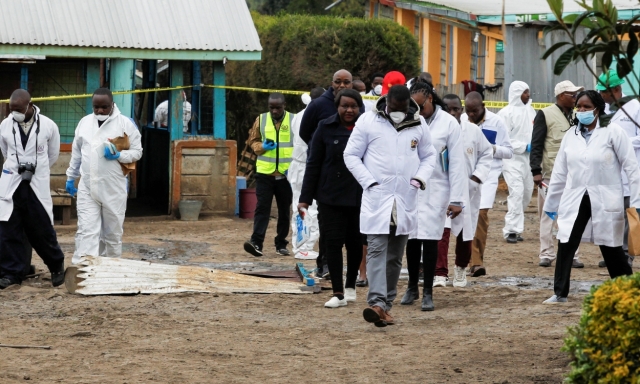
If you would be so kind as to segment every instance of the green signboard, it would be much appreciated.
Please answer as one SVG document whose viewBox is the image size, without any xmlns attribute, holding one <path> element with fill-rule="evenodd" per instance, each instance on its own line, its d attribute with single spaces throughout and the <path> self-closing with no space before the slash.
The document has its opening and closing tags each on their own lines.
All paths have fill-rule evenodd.
<svg viewBox="0 0 640 384">
<path fill-rule="evenodd" d="M 498 41 L 496 45 L 496 52 L 504 52 L 504 45 L 503 41 Z"/>
</svg>

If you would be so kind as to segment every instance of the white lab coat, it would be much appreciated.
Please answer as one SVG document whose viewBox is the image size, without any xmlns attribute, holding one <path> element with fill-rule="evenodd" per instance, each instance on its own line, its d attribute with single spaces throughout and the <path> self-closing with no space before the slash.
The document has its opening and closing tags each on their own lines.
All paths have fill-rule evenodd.
<svg viewBox="0 0 640 384">
<path fill-rule="evenodd" d="M 287 178 L 291 185 L 293 193 L 292 214 L 291 226 L 292 230 L 292 245 L 295 258 L 304 259 L 317 259 L 318 253 L 314 251 L 314 246 L 319 238 L 319 234 L 317 202 L 314 200 L 307 212 L 308 220 L 312 223 L 310 227 L 310 238 L 302 245 L 298 247 L 297 238 L 297 232 L 296 217 L 298 214 L 297 206 L 300 198 L 306 165 L 308 146 L 299 136 L 300 125 L 306 108 L 294 116 L 292 123 L 292 132 L 294 135 L 294 146 L 292 158 L 293 158 L 287 173 Z"/>
<path fill-rule="evenodd" d="M 590 241 L 597 245 L 613 247 L 622 246 L 623 242 L 625 212 L 623 191 L 620 174 L 623 169 L 629 178 L 630 194 L 630 207 L 640 207 L 640 170 L 631 144 L 627 135 L 619 125 L 612 123 L 605 127 L 596 126 L 588 143 L 582 136 L 577 127 L 573 127 L 564 135 L 555 163 L 544 207 L 544 212 L 558 212 L 558 240 L 563 243 L 568 242 L 585 192 L 588 192 L 591 203 L 592 218 L 592 228 L 587 227 L 583 236 L 582 241 Z"/>
<path fill-rule="evenodd" d="M 397 131 L 389 121 L 378 113 L 371 111 L 363 114 L 357 121 L 344 153 L 345 164 L 363 188 L 360 222 L 361 234 L 389 234 L 392 211 L 395 201 L 397 214 L 397 222 L 396 235 L 408 235 L 417 228 L 417 189 L 410 184 L 411 179 L 418 179 L 426 186 L 434 169 L 436 156 L 427 124 L 419 115 L 420 125 Z M 379 185 L 369 188 L 376 181 Z"/>
<path fill-rule="evenodd" d="M 0 179 L 0 221 L 8 221 L 13 211 L 13 195 L 23 177 L 18 173 L 19 164 L 16 153 L 21 163 L 31 162 L 35 165 L 37 155 L 37 167 L 30 183 L 31 187 L 49 216 L 53 226 L 53 206 L 50 191 L 50 167 L 58 160 L 60 145 L 60 139 L 58 127 L 52 120 L 40 114 L 40 109 L 34 105 L 34 115 L 35 121 L 32 125 L 26 148 L 22 147 L 20 131 L 21 128 L 11 115 L 0 123 L 0 148 L 5 161 Z"/>
<path fill-rule="evenodd" d="M 632 121 L 634 121 L 640 124 L 640 101 L 637 99 L 633 99 L 623 105 L 622 109 L 619 109 L 612 118 L 611 122 L 619 125 L 625 132 L 630 139 L 635 153 L 636 158 L 640 164 L 640 128 Z M 630 191 L 626 174 L 623 170 L 622 175 L 624 196 L 630 196 Z"/>
<path fill-rule="evenodd" d="M 455 118 L 442 109 L 438 111 L 429 126 L 432 143 L 436 153 L 435 167 L 431 177 L 428 182 L 425 190 L 418 191 L 418 225 L 408 238 L 424 240 L 441 240 L 445 226 L 447 206 L 452 202 L 458 202 L 464 206 L 467 202 L 467 174 L 463 149 L 463 142 L 460 125 Z M 441 153 L 446 147 L 448 151 L 449 163 L 448 172 L 443 171 Z"/>
<path fill-rule="evenodd" d="M 142 157 L 141 135 L 129 118 L 121 114 L 118 108 L 114 103 L 113 112 L 100 127 L 95 115 L 91 114 L 84 117 L 77 126 L 73 143 L 71 160 L 67 173 L 68 179 L 75 179 L 82 176 L 78 186 L 77 202 L 78 218 L 78 231 L 76 235 L 76 248 L 72 262 L 77 263 L 83 255 L 96 256 L 121 257 L 121 240 L 127 199 L 126 179 L 119 163 L 134 163 Z M 104 143 L 108 140 L 124 135 L 125 132 L 129 137 L 130 148 L 120 152 L 120 157 L 116 160 L 109 160 L 104 157 Z"/>
<path fill-rule="evenodd" d="M 481 185 L 470 179 L 471 176 L 475 176 L 482 182 L 488 179 L 493 159 L 493 148 L 479 128 L 474 124 L 467 121 L 461 123 L 461 137 L 463 141 L 463 149 L 465 161 L 465 166 L 467 184 L 465 200 L 467 203 L 461 214 L 452 220 L 448 219 L 448 226 L 451 230 L 454 236 L 458 236 L 463 230 L 463 241 L 472 241 L 475 235 L 477 224 L 481 199 Z"/>
<path fill-rule="evenodd" d="M 155 111 L 154 121 L 158 122 L 162 126 L 168 126 L 168 113 L 169 107 L 167 99 L 159 104 Z M 191 105 L 186 99 L 183 103 L 183 133 L 187 133 L 189 129 L 188 128 L 188 124 L 191 119 Z"/>
<path fill-rule="evenodd" d="M 489 175 L 486 180 L 483 180 L 480 209 L 491 209 L 493 206 L 497 189 L 499 177 L 502 171 L 502 159 L 510 159 L 513 155 L 513 150 L 507 128 L 503 119 L 496 114 L 490 111 L 485 109 L 485 118 L 481 123 L 477 124 L 484 134 L 487 139 L 495 148 L 492 165 Z M 468 121 L 468 116 L 464 113 L 461 117 L 461 121 Z"/>
<path fill-rule="evenodd" d="M 531 99 L 526 106 L 521 99 L 521 95 L 530 88 L 525 82 L 515 81 L 509 86 L 509 105 L 497 113 L 505 122 L 509 131 L 509 136 L 514 153 L 512 158 L 503 160 L 502 174 L 509 188 L 508 205 L 508 211 L 505 217 L 505 225 L 503 229 L 503 235 L 506 239 L 510 233 L 522 234 L 524 230 L 524 212 L 529 204 L 533 193 L 533 180 L 527 147 L 531 142 L 535 112 L 531 105 Z"/>
</svg>

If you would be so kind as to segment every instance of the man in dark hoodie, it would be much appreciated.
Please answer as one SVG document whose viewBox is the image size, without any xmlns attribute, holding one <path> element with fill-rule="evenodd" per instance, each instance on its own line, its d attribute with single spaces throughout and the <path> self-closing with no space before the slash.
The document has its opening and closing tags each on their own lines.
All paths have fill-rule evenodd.
<svg viewBox="0 0 640 384">
<path fill-rule="evenodd" d="M 345 69 L 341 69 L 334 74 L 332 82 L 332 86 L 327 89 L 322 96 L 312 101 L 307 107 L 301 122 L 299 135 L 302 140 L 309 145 L 320 121 L 337 114 L 337 108 L 335 105 L 335 96 L 341 89 L 351 89 L 353 85 L 353 81 L 351 73 Z M 328 278 L 329 274 L 324 255 L 324 247 L 322 243 L 322 238 L 319 239 L 319 255 L 316 261 L 318 269 L 318 275 L 324 278 Z M 365 112 L 364 107 L 360 107 L 360 114 Z"/>
</svg>

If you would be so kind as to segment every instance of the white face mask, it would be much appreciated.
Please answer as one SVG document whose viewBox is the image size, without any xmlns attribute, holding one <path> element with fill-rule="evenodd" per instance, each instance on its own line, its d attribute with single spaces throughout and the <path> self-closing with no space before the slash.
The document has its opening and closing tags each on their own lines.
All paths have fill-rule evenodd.
<svg viewBox="0 0 640 384">
<path fill-rule="evenodd" d="M 113 104 L 112 107 L 111 112 L 107 115 L 98 115 L 94 113 L 94 114 L 98 121 L 102 122 L 107 120 L 113 111 Z"/>
<path fill-rule="evenodd" d="M 361 95 L 366 95 L 366 92 L 362 91 L 364 92 L 360 92 Z"/>
<path fill-rule="evenodd" d="M 29 107 L 29 105 L 24 113 L 17 112 L 15 111 L 11 112 L 12 115 L 14 120 L 20 123 L 24 122 L 26 118 L 26 112 L 28 111 Z"/>
<path fill-rule="evenodd" d="M 374 94 L 377 96 L 381 95 L 382 88 L 382 84 L 381 86 L 380 84 L 376 86 L 373 90 Z"/>
<path fill-rule="evenodd" d="M 390 111 L 389 116 L 394 123 L 398 124 L 402 122 L 405 119 L 406 115 L 405 113 L 401 112 L 391 112 Z"/>
</svg>

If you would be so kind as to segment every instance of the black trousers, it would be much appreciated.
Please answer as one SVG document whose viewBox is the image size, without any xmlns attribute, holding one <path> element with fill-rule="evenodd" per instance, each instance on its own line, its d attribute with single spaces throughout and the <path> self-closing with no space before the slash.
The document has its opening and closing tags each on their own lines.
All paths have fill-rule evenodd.
<svg viewBox="0 0 640 384">
<path fill-rule="evenodd" d="M 8 221 L 0 221 L 0 270 L 3 276 L 15 282 L 19 282 L 23 279 L 25 270 L 28 269 L 31 260 L 26 255 L 24 234 L 33 248 L 51 271 L 56 272 L 64 270 L 64 256 L 58 243 L 56 234 L 52 225 L 48 214 L 33 191 L 29 183 L 22 181 L 13 195 L 13 211 Z"/>
<path fill-rule="evenodd" d="M 419 271 L 421 256 L 423 260 L 424 288 L 424 292 L 428 293 L 432 292 L 438 253 L 438 240 L 428 240 L 410 239 L 407 243 L 406 251 L 407 261 L 407 265 L 409 276 L 409 286 L 417 286 L 419 281 Z"/>
<path fill-rule="evenodd" d="M 251 237 L 252 242 L 257 245 L 262 249 L 266 232 L 269 222 L 273 197 L 275 196 L 278 209 L 277 234 L 275 238 L 275 245 L 276 249 L 281 249 L 286 248 L 288 242 L 286 238 L 289 232 L 290 220 L 290 208 L 292 203 L 293 195 L 291 186 L 288 180 L 284 177 L 276 181 L 276 177 L 262 174 L 256 174 L 256 186 L 257 204 L 254 219 L 253 233 Z"/>
<path fill-rule="evenodd" d="M 588 195 L 584 195 L 580 205 L 578 214 L 570 235 L 568 243 L 560 243 L 559 241 L 554 280 L 554 292 L 557 297 L 568 297 L 570 286 L 570 277 L 574 255 L 580 244 L 581 238 L 591 216 L 591 203 Z M 609 247 L 601 245 L 599 247 L 606 264 L 610 277 L 613 278 L 624 275 L 632 275 L 632 270 L 628 263 L 627 258 L 623 250 L 622 246 L 616 247 Z"/>
<path fill-rule="evenodd" d="M 330 274 L 333 292 L 344 292 L 344 288 L 354 288 L 362 258 L 362 238 L 359 225 L 360 207 L 354 207 L 336 206 L 319 203 L 318 208 L 320 213 L 319 220 L 320 233 L 325 245 L 325 255 Z M 345 246 L 347 255 L 347 265 L 346 282 L 343 287 L 343 245 Z"/>
</svg>

